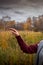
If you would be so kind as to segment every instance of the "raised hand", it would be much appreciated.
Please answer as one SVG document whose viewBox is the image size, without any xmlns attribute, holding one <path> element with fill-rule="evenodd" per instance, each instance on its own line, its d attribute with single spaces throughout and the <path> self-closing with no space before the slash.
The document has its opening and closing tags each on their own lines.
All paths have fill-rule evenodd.
<svg viewBox="0 0 43 65">
<path fill-rule="evenodd" d="M 19 36 L 19 32 L 14 28 L 10 28 L 10 29 L 13 35 L 14 34 L 15 36 Z"/>
</svg>

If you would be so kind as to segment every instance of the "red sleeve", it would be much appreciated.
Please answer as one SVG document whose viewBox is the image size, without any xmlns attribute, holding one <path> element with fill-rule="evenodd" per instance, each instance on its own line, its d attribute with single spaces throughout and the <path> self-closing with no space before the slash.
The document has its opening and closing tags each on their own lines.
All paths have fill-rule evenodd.
<svg viewBox="0 0 43 65">
<path fill-rule="evenodd" d="M 37 51 L 38 45 L 37 44 L 31 45 L 27 46 L 29 45 L 26 45 L 26 44 L 21 37 L 22 36 L 16 36 L 16 38 L 20 47 L 23 52 L 31 54 L 34 53 L 38 52 Z"/>
</svg>

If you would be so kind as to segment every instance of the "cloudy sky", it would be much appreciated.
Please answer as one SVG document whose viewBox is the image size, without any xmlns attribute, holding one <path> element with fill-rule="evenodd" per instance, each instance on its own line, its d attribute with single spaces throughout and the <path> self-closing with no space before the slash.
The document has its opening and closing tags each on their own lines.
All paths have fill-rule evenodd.
<svg viewBox="0 0 43 65">
<path fill-rule="evenodd" d="M 29 17 L 31 17 L 41 15 L 43 14 L 43 0 L 0 0 L 0 18 L 2 18 L 2 16 L 6 16 L 6 15 L 11 17 L 11 19 L 13 19 L 17 21 L 24 21 Z"/>
</svg>

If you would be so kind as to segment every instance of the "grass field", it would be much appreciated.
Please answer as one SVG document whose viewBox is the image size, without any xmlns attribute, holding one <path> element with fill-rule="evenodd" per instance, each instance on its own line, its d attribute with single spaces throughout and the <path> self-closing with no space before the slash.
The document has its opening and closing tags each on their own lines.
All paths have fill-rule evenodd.
<svg viewBox="0 0 43 65">
<path fill-rule="evenodd" d="M 13 34 L 9 31 L 1 31 L 0 34 L 0 65 L 34 65 L 34 56 L 36 56 L 36 54 L 27 54 L 22 52 L 15 37 L 16 36 L 12 35 Z M 22 38 L 28 45 L 37 43 L 38 42 L 43 39 L 43 33 L 39 32 L 27 31 L 17 31 L 21 34 L 20 35 Z"/>
</svg>

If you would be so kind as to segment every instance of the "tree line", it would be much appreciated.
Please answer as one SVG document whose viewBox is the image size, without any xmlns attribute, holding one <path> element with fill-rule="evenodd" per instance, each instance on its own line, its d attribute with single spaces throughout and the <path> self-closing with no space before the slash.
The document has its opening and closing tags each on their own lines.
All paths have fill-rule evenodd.
<svg viewBox="0 0 43 65">
<path fill-rule="evenodd" d="M 14 20 L 10 21 L 12 20 L 9 20 L 5 21 L 4 19 L 0 19 L 0 30 L 7 30 L 12 27 L 17 29 L 18 30 L 23 30 L 36 31 L 43 31 L 43 15 L 39 15 L 41 16 L 30 18 L 32 17 L 27 18 L 27 20 L 23 22 L 17 22 Z M 7 18 L 9 18 L 8 16 Z M 6 18 L 5 17 L 5 19 L 6 19 Z"/>
</svg>

